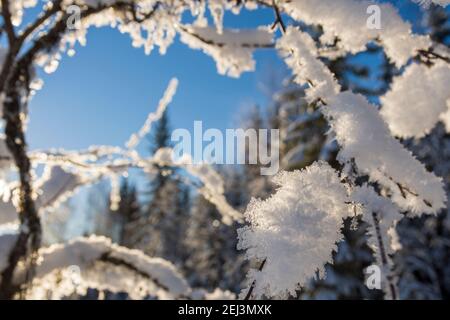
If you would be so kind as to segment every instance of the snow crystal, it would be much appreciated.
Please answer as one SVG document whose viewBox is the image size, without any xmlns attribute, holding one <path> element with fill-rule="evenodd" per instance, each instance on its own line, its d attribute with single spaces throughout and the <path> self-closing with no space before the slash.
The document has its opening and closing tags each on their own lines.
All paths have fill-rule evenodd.
<svg viewBox="0 0 450 320">
<path fill-rule="evenodd" d="M 375 106 L 371 105 L 362 95 L 356 95 L 350 92 L 343 92 L 332 99 L 327 106 L 323 107 L 323 111 L 330 122 L 338 143 L 342 147 L 338 155 L 338 159 L 345 164 L 353 159 L 360 173 L 368 175 L 372 181 L 377 181 L 392 193 L 392 200 L 403 209 L 416 214 L 427 213 L 435 213 L 444 206 L 446 199 L 442 179 L 427 171 L 421 163 L 395 139 L 391 136 L 387 125 L 383 120 Z"/>
<path fill-rule="evenodd" d="M 131 250 L 111 243 L 111 240 L 104 237 L 94 236 L 86 238 L 78 238 L 73 240 L 66 244 L 59 244 L 53 245 L 47 248 L 40 249 L 38 253 L 38 262 L 36 268 L 36 277 L 42 277 L 56 269 L 60 269 L 75 265 L 82 270 L 90 268 L 95 261 L 102 261 L 124 267 L 129 266 L 138 273 L 146 275 L 159 286 L 164 288 L 172 294 L 176 296 L 189 295 L 190 289 L 185 280 L 171 263 L 161 258 L 152 258 L 147 256 L 138 250 Z M 133 283 L 128 283 L 129 286 L 133 286 Z M 104 279 L 106 284 L 109 279 Z M 111 281 L 115 281 L 114 277 Z"/>
<path fill-rule="evenodd" d="M 289 27 L 284 36 L 277 41 L 277 48 L 285 60 L 286 64 L 291 68 L 296 77 L 296 82 L 300 84 L 309 83 L 311 87 L 305 91 L 308 102 L 312 102 L 319 98 L 326 101 L 329 97 L 339 93 L 340 87 L 332 74 L 329 70 L 321 61 L 317 59 L 317 49 L 313 39 L 307 34 L 293 27 Z"/>
<path fill-rule="evenodd" d="M 331 254 L 341 236 L 340 229 L 342 225 L 342 219 L 350 214 L 345 186 L 340 182 L 337 172 L 324 162 L 314 164 L 302 171 L 283 172 L 274 177 L 274 182 L 279 186 L 275 194 L 265 201 L 252 199 L 245 214 L 246 219 L 250 225 L 239 230 L 239 249 L 246 249 L 246 258 L 266 261 L 262 271 L 251 270 L 248 276 L 254 287 L 253 294 L 257 297 L 284 297 L 288 294 L 295 295 L 296 290 L 314 276 L 317 270 L 323 271 L 324 263 L 331 261 Z M 247 294 L 247 290 L 242 291 L 243 295 Z"/>
<path fill-rule="evenodd" d="M 325 44 L 332 44 L 338 36 L 339 40 L 338 46 L 342 46 L 345 51 L 355 53 L 364 50 L 367 43 L 376 39 L 380 39 L 385 49 L 387 54 L 397 66 L 402 66 L 420 49 L 426 49 L 432 44 L 427 36 L 413 35 L 411 32 L 411 27 L 409 23 L 403 21 L 393 6 L 389 3 L 377 4 L 381 10 L 381 29 L 373 29 L 368 27 L 367 22 L 370 16 L 367 13 L 367 8 L 375 3 L 368 1 L 346 0 L 294 0 L 281 5 L 288 14 L 298 21 L 302 21 L 308 24 L 319 24 L 323 26 L 324 33 L 320 40 Z"/>
<path fill-rule="evenodd" d="M 421 64 L 413 64 L 409 66 L 404 73 L 394 79 L 391 90 L 381 99 L 382 105 L 381 114 L 388 124 L 391 131 L 394 135 L 405 138 L 412 137 L 420 138 L 429 133 L 444 113 L 448 110 L 447 101 L 450 101 L 450 92 L 448 85 L 450 82 L 450 65 L 444 62 L 440 61 L 431 67 Z"/>
<path fill-rule="evenodd" d="M 224 30 L 220 33 L 213 28 L 208 27 L 184 26 L 180 31 L 180 40 L 193 49 L 200 49 L 212 57 L 216 62 L 219 74 L 226 75 L 233 77 L 239 77 L 242 72 L 253 71 L 255 67 L 255 62 L 252 56 L 254 48 L 272 46 L 272 34 L 268 31 L 263 29 L 259 30 Z"/>
</svg>

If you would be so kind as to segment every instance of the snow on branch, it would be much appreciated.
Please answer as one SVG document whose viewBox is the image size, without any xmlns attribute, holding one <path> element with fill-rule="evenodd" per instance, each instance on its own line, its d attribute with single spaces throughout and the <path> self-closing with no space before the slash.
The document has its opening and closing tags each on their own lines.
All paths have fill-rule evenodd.
<svg viewBox="0 0 450 320">
<path fill-rule="evenodd" d="M 414 213 L 435 213 L 443 207 L 446 200 L 442 179 L 436 177 L 433 173 L 427 172 L 424 166 L 418 161 L 396 140 L 391 136 L 388 126 L 383 120 L 375 106 L 371 105 L 363 96 L 347 92 L 339 93 L 340 89 L 333 75 L 317 57 L 317 49 L 310 36 L 290 26 L 284 36 L 278 40 L 277 46 L 289 67 L 291 67 L 298 83 L 303 84 L 307 83 L 311 87 L 306 91 L 309 102 L 322 102 L 322 111 L 328 119 L 336 135 L 336 139 L 341 147 L 338 158 L 344 164 L 354 160 L 358 171 L 384 186 L 390 191 L 393 201 L 399 205 L 403 210 L 410 210 Z M 436 85 L 436 103 L 442 105 L 448 90 L 444 89 L 448 74 L 447 66 L 437 63 L 433 74 L 434 80 L 441 79 L 442 83 Z M 415 91 L 409 86 L 409 91 Z"/>
<path fill-rule="evenodd" d="M 210 165 L 203 163 L 194 163 L 193 159 L 188 155 L 186 153 L 181 159 L 175 159 L 174 152 L 172 148 L 162 148 L 157 151 L 152 159 L 153 162 L 160 166 L 167 167 L 173 166 L 183 169 L 193 177 L 198 179 L 201 183 L 201 185 L 197 185 L 197 190 L 210 202 L 215 205 L 222 216 L 222 222 L 230 226 L 235 221 L 242 222 L 242 214 L 233 208 L 227 201 L 224 194 L 225 191 L 223 179 Z"/>
<path fill-rule="evenodd" d="M 439 5 L 443 7 L 445 7 L 450 4 L 450 0 L 412 0 L 412 1 L 421 5 L 427 8 L 428 7 L 433 3 Z"/>
<path fill-rule="evenodd" d="M 415 214 L 428 213 L 434 213 L 443 208 L 446 200 L 442 179 L 427 171 L 421 163 L 395 139 L 391 136 L 387 125 L 383 120 L 375 106 L 371 105 L 362 95 L 356 95 L 350 92 L 343 92 L 333 98 L 328 105 L 323 107 L 323 111 L 330 123 L 332 128 L 336 135 L 336 139 L 341 147 L 337 158 L 343 163 L 355 162 L 357 171 L 364 175 L 368 175 L 371 181 L 376 181 L 389 190 L 392 200 L 404 210 Z"/>
<path fill-rule="evenodd" d="M 50 50 L 39 52 L 36 63 L 49 73 L 54 72 L 57 68 L 62 57 L 61 53 L 65 52 L 72 56 L 75 52 L 75 44 L 86 45 L 86 36 L 89 28 L 109 26 L 129 35 L 134 47 L 143 47 L 146 54 L 150 54 L 155 47 L 159 47 L 159 53 L 164 54 L 173 42 L 177 33 L 179 33 L 182 41 L 192 48 L 200 49 L 215 59 L 219 73 L 237 77 L 243 72 L 253 70 L 255 65 L 252 55 L 254 49 L 272 47 L 272 33 L 267 30 L 223 30 L 222 21 L 224 10 L 238 11 L 241 7 L 229 1 L 208 1 L 208 5 L 214 19 L 215 26 L 209 27 L 203 15 L 207 4 L 202 1 L 177 1 L 169 2 L 154 0 L 142 0 L 138 1 L 122 0 L 95 1 L 75 0 L 65 0 L 57 3 L 58 8 L 54 9 L 55 13 L 59 11 L 63 13 L 73 4 L 82 7 L 81 18 L 75 30 L 65 30 L 61 37 L 61 41 Z M 193 25 L 186 25 L 182 23 L 183 14 L 188 10 L 198 19 Z"/>
<path fill-rule="evenodd" d="M 273 47 L 273 37 L 272 33 L 265 29 L 253 30 L 223 30 L 220 34 L 215 28 L 207 27 L 200 27 L 192 25 L 179 25 L 178 29 L 181 35 L 180 40 L 193 49 L 200 49 L 215 59 L 219 74 L 227 75 L 233 77 L 239 77 L 242 72 L 253 71 L 255 67 L 255 62 L 252 55 L 255 48 L 268 48 Z"/>
<path fill-rule="evenodd" d="M 317 48 L 315 43 L 311 36 L 293 27 L 289 27 L 284 35 L 277 42 L 276 46 L 286 63 L 294 73 L 296 82 L 302 85 L 307 83 L 310 87 L 306 91 L 306 97 L 308 102 L 312 103 L 318 99 L 325 101 L 330 97 L 340 92 L 340 87 L 331 71 L 317 58 Z"/>
<path fill-rule="evenodd" d="M 9 9 L 11 16 L 11 21 L 14 27 L 15 26 L 19 26 L 22 22 L 23 15 L 24 13 L 24 9 L 31 8 L 37 5 L 38 1 L 39 0 L 10 0 L 9 3 Z M 0 2 L 0 4 L 0 9 L 2 6 Z"/>
<path fill-rule="evenodd" d="M 445 114 L 449 112 L 450 102 L 450 92 L 448 85 L 450 82 L 450 65 L 442 61 L 438 61 L 430 67 L 424 64 L 419 64 L 415 63 L 408 66 L 404 73 L 394 79 L 391 89 L 386 95 L 381 98 L 382 105 L 381 114 L 388 124 L 390 129 L 393 134 L 399 137 L 406 138 L 412 137 L 421 138 L 430 132 L 439 120 L 445 120 Z M 450 131 L 450 126 L 446 129 Z"/>
<path fill-rule="evenodd" d="M 150 132 L 153 123 L 161 118 L 170 102 L 172 101 L 174 95 L 175 95 L 178 84 L 178 80 L 176 78 L 172 78 L 163 96 L 160 101 L 156 110 L 154 113 L 149 113 L 149 114 L 142 128 L 136 133 L 132 135 L 126 144 L 126 147 L 130 149 L 136 148 L 142 138 Z"/>
<path fill-rule="evenodd" d="M 390 267 L 392 265 L 391 256 L 401 247 L 398 241 L 397 233 L 395 228 L 397 224 L 403 216 L 399 212 L 399 208 L 388 199 L 378 195 L 372 187 L 364 185 L 353 188 L 351 198 L 356 212 L 362 216 L 363 220 L 367 222 L 369 239 L 368 243 L 374 252 L 377 265 L 383 268 L 381 274 L 383 278 L 381 282 L 384 291 L 387 295 L 387 299 L 394 299 L 396 294 Z"/>
<path fill-rule="evenodd" d="M 252 295 L 257 298 L 266 297 L 272 297 L 285 298 L 288 294 L 295 295 L 297 290 L 316 274 L 317 269 L 323 275 L 325 263 L 331 260 L 332 251 L 336 248 L 336 242 L 342 238 L 340 231 L 343 219 L 351 214 L 345 185 L 341 183 L 337 172 L 324 162 L 318 162 L 301 171 L 283 172 L 274 177 L 274 182 L 278 187 L 276 193 L 266 200 L 252 199 L 244 216 L 250 225 L 239 229 L 239 241 L 238 248 L 246 250 L 246 258 L 265 261 L 262 270 L 252 269 L 248 275 Z M 242 291 L 242 298 L 247 294 L 249 288 Z"/>
<path fill-rule="evenodd" d="M 106 288 L 116 291 L 136 292 L 136 288 L 143 288 L 150 289 L 151 287 L 145 284 L 146 280 L 152 282 L 152 288 L 165 291 L 166 297 L 179 298 L 188 297 L 191 291 L 186 281 L 171 263 L 161 258 L 150 258 L 138 250 L 133 250 L 113 244 L 108 238 L 97 236 L 91 236 L 87 238 L 77 238 L 65 244 L 57 244 L 39 250 L 35 274 L 36 279 L 45 277 L 55 270 L 76 266 L 82 272 L 86 272 L 89 276 L 88 283 L 96 280 L 92 277 L 100 277 L 102 281 L 96 281 Z M 14 234 L 0 235 L 0 245 L 3 252 L 8 252 L 8 244 L 12 245 L 14 241 Z M 136 283 L 129 277 L 121 280 L 119 271 L 137 274 L 140 282 Z M 25 279 L 26 270 L 20 269 L 16 272 L 15 279 L 16 283 L 22 283 Z M 106 268 L 96 269 L 96 263 L 100 263 L 105 266 L 118 268 L 113 275 L 113 271 Z M 5 263 L 0 258 L 0 271 L 5 267 Z M 156 292 L 140 292 L 144 295 Z M 95 272 L 88 273 L 92 267 Z M 104 277 L 105 273 L 111 277 Z"/>
<path fill-rule="evenodd" d="M 56 208 L 76 191 L 79 187 L 87 185 L 97 181 L 97 177 L 89 177 L 69 172 L 58 166 L 53 166 L 51 167 L 47 167 L 48 174 L 44 174 L 41 187 L 38 185 L 36 189 L 39 194 L 35 202 L 39 210 L 43 209 L 47 210 Z"/>
<path fill-rule="evenodd" d="M 318 24 L 323 26 L 323 34 L 320 40 L 324 44 L 333 44 L 338 37 L 338 47 L 343 48 L 343 53 L 348 52 L 355 53 L 364 50 L 367 43 L 379 39 L 384 47 L 389 58 L 399 67 L 405 64 L 410 58 L 416 54 L 419 49 L 428 49 L 431 45 L 431 40 L 426 36 L 416 35 L 412 34 L 411 28 L 410 24 L 402 20 L 394 7 L 388 3 L 381 4 L 369 1 L 345 0 L 291 0 L 293 1 L 283 2 L 278 5 L 293 18 L 298 21 L 302 21 L 308 24 Z M 381 8 L 382 20 L 382 29 L 368 28 L 367 23 L 368 17 L 367 8 L 374 3 Z"/>
<path fill-rule="evenodd" d="M 139 250 L 133 250 L 114 244 L 107 238 L 100 236 L 79 237 L 64 244 L 57 244 L 38 250 L 35 277 L 32 284 L 26 293 L 26 299 L 61 299 L 74 293 L 86 294 L 87 289 L 92 288 L 114 292 L 126 292 L 133 299 L 141 299 L 149 297 L 155 297 L 159 299 L 236 299 L 232 293 L 218 289 L 212 292 L 201 289 L 191 289 L 186 280 L 172 263 L 161 258 L 153 258 L 147 256 Z M 8 266 L 7 254 L 13 247 L 17 239 L 18 234 L 16 229 L 0 228 L 0 272 Z M 27 271 L 21 267 L 16 270 L 14 278 L 15 284 L 19 285 L 25 281 Z"/>
<path fill-rule="evenodd" d="M 153 157 L 142 158 L 137 154 L 128 150 L 122 150 L 116 147 L 99 147 L 90 149 L 92 153 L 81 153 L 77 158 L 76 153 L 60 151 L 56 153 L 32 153 L 31 157 L 37 163 L 41 163 L 47 166 L 43 175 L 34 185 L 37 195 L 35 202 L 39 212 L 56 208 L 76 191 L 79 187 L 89 185 L 97 182 L 104 178 L 114 179 L 117 175 L 123 175 L 129 168 L 136 168 L 150 173 L 161 167 L 167 166 L 180 168 L 186 171 L 192 179 L 197 179 L 202 183 L 197 186 L 199 190 L 209 201 L 215 205 L 223 216 L 223 222 L 229 224 L 242 219 L 242 214 L 231 207 L 226 200 L 224 194 L 224 184 L 220 175 L 210 166 L 206 164 L 193 164 L 192 159 L 185 158 L 180 161 L 173 161 L 173 150 L 169 148 L 164 148 L 157 151 Z M 0 201 L 0 208 L 5 209 L 0 212 L 0 224 L 15 222 L 17 218 L 16 208 L 9 202 Z M 106 161 L 95 161 L 100 154 L 104 157 L 121 155 L 117 159 Z M 120 195 L 112 194 L 112 198 L 119 197 L 116 201 L 120 199 Z"/>
<path fill-rule="evenodd" d="M 44 173 L 41 178 L 35 181 L 33 189 L 36 191 L 35 205 L 39 213 L 41 213 L 45 210 L 55 210 L 61 203 L 65 201 L 76 192 L 79 187 L 91 184 L 98 181 L 101 176 L 99 175 L 88 175 L 81 173 L 76 174 L 65 170 L 61 167 L 56 165 L 50 165 L 45 168 Z M 17 223 L 19 218 L 17 212 L 17 193 L 15 188 L 12 195 L 13 196 L 5 201 L 0 200 L 0 224 L 13 223 Z"/>
</svg>

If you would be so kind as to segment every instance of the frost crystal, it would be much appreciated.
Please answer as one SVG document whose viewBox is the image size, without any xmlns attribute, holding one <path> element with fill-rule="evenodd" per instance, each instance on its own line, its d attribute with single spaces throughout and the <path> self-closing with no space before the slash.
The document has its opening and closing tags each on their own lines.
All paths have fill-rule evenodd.
<svg viewBox="0 0 450 320">
<path fill-rule="evenodd" d="M 381 9 L 382 18 L 381 23 L 381 30 L 368 28 L 367 23 L 368 19 L 367 8 L 375 3 L 368 1 L 344 0 L 294 0 L 282 5 L 287 13 L 295 19 L 310 24 L 319 24 L 323 26 L 324 33 L 320 41 L 325 44 L 332 44 L 338 36 L 339 40 L 338 45 L 346 52 L 356 53 L 365 49 L 367 43 L 376 39 L 380 39 L 385 49 L 388 56 L 394 61 L 397 66 L 402 66 L 420 49 L 426 49 L 432 44 L 427 36 L 412 35 L 411 28 L 409 23 L 403 21 L 394 7 L 390 3 L 378 4 Z"/>
<path fill-rule="evenodd" d="M 333 130 L 336 134 L 336 140 L 342 148 L 338 156 L 339 160 L 344 163 L 354 160 L 358 171 L 369 176 L 371 180 L 379 183 L 388 189 L 392 195 L 392 200 L 404 210 L 409 210 L 415 214 L 428 213 L 435 213 L 444 206 L 446 199 L 442 179 L 427 171 L 421 163 L 395 139 L 391 136 L 387 125 L 383 120 L 375 106 L 371 105 L 363 96 L 347 92 L 343 92 L 330 101 L 329 106 L 323 107 L 323 111 L 330 121 Z"/>
<path fill-rule="evenodd" d="M 252 270 L 248 274 L 250 282 L 254 282 L 254 296 L 259 297 L 286 297 L 288 293 L 295 296 L 295 290 L 306 283 L 319 269 L 323 274 L 323 265 L 330 260 L 332 251 L 336 246 L 336 241 L 341 239 L 340 229 L 342 225 L 342 219 L 351 213 L 347 204 L 347 196 L 346 189 L 339 179 L 337 172 L 326 163 L 320 162 L 312 165 L 303 171 L 283 172 L 277 175 L 273 180 L 278 186 L 276 193 L 266 200 L 252 200 L 244 216 L 250 225 L 239 230 L 239 249 L 247 249 L 246 255 L 248 259 L 257 259 L 261 261 L 266 261 L 262 271 Z M 246 289 L 242 294 L 246 295 Z"/>
<path fill-rule="evenodd" d="M 411 64 L 402 75 L 395 78 L 391 89 L 381 100 L 383 106 L 381 110 L 381 114 L 388 124 L 390 129 L 394 135 L 405 138 L 412 137 L 420 138 L 430 132 L 443 115 L 448 110 L 447 101 L 450 101 L 450 91 L 447 84 L 450 83 L 450 67 L 448 63 L 440 61 L 430 67 L 423 64 Z"/>
</svg>

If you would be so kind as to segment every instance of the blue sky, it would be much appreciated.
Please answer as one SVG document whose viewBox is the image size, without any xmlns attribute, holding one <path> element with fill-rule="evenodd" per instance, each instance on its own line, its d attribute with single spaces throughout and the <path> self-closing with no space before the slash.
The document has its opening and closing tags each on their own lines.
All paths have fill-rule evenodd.
<svg viewBox="0 0 450 320">
<path fill-rule="evenodd" d="M 177 41 L 169 49 L 166 55 L 162 56 L 155 50 L 149 57 L 141 50 L 131 46 L 129 37 L 109 28 L 93 29 L 89 31 L 87 47 L 77 47 L 77 53 L 73 58 L 65 57 L 62 61 L 60 67 L 54 74 L 42 76 L 45 82 L 44 87 L 31 102 L 30 111 L 31 115 L 28 132 L 29 145 L 32 149 L 39 148 L 61 147 L 70 149 L 85 148 L 92 144 L 122 145 L 130 134 L 141 126 L 147 114 L 155 108 L 157 103 L 170 79 L 175 76 L 180 80 L 178 91 L 170 107 L 172 128 L 192 128 L 194 120 L 203 120 L 205 129 L 212 127 L 222 129 L 234 127 L 240 110 L 255 104 L 266 104 L 268 98 L 261 89 L 261 84 L 267 81 L 273 73 L 282 74 L 285 67 L 272 49 L 261 50 L 256 52 L 257 72 L 243 74 L 239 79 L 218 75 L 214 61 L 208 56 L 199 51 L 192 50 Z M 273 11 L 266 9 L 244 13 L 238 16 L 227 14 L 224 23 L 229 27 L 250 27 L 273 23 Z M 417 12 L 417 5 L 410 6 L 410 0 L 398 2 L 407 16 L 413 19 Z"/>
<path fill-rule="evenodd" d="M 145 55 L 143 49 L 132 48 L 129 37 L 109 28 L 89 30 L 87 47 L 76 48 L 77 54 L 72 58 L 64 57 L 57 71 L 50 75 L 42 75 L 45 84 L 43 89 L 34 97 L 30 105 L 30 120 L 27 133 L 28 140 L 31 149 L 63 148 L 74 149 L 86 148 L 92 144 L 123 145 L 130 135 L 141 127 L 148 113 L 154 110 L 170 79 L 176 76 L 179 80 L 178 92 L 169 108 L 172 129 L 183 128 L 192 129 L 195 120 L 202 120 L 204 128 L 218 128 L 222 130 L 235 127 L 238 116 L 243 110 L 257 104 L 264 106 L 268 103 L 267 96 L 262 88 L 261 84 L 269 81 L 272 76 L 279 80 L 287 72 L 283 62 L 279 59 L 274 50 L 268 49 L 256 51 L 256 72 L 243 74 L 239 79 L 218 75 L 214 60 L 200 51 L 191 50 L 177 41 L 170 47 L 166 55 L 160 56 L 156 49 L 150 56 Z M 250 12 L 243 12 L 239 17 L 227 13 L 224 24 L 228 27 L 252 27 L 271 24 L 273 20 L 273 12 L 267 9 Z M 418 7 L 409 0 L 398 0 L 403 15 L 412 20 L 418 20 Z M 88 218 L 79 218 L 88 211 L 81 205 L 78 211 L 84 214 L 74 216 L 76 232 L 81 232 L 83 222 Z M 83 192 L 75 198 L 86 199 L 87 193 Z M 148 147 L 148 143 L 144 143 L 141 149 Z M 80 202 L 88 205 L 85 201 Z"/>
<path fill-rule="evenodd" d="M 30 121 L 28 131 L 29 141 L 31 149 L 52 147 L 75 148 L 85 148 L 92 144 L 122 145 L 132 132 L 137 130 L 144 122 L 148 112 L 154 110 L 170 79 L 176 76 L 179 80 L 178 91 L 170 107 L 171 128 L 192 128 L 194 120 L 203 120 L 205 129 L 212 127 L 222 129 L 233 127 L 238 113 L 244 107 L 257 103 L 264 104 L 267 98 L 261 89 L 261 83 L 267 79 L 271 73 L 277 73 L 285 67 L 272 49 L 259 50 L 256 54 L 257 72 L 243 74 L 238 80 L 217 74 L 214 60 L 202 52 L 190 49 L 177 41 L 169 49 L 166 55 L 160 56 L 156 49 L 147 57 L 142 49 L 133 48 L 129 37 L 109 28 L 91 29 L 88 35 L 88 43 L 86 47 L 77 47 L 77 54 L 73 57 L 64 57 L 58 70 L 50 75 L 43 75 L 45 86 L 33 99 L 30 106 Z M 273 20 L 273 13 L 269 10 L 254 12 L 246 12 L 240 16 L 229 15 L 226 19 L 227 25 L 249 27 L 261 24 L 270 24 Z"/>
<path fill-rule="evenodd" d="M 222 129 L 235 127 L 240 111 L 255 104 L 266 105 L 267 97 L 261 89 L 261 84 L 268 81 L 272 74 L 279 75 L 285 71 L 284 65 L 273 50 L 265 49 L 256 52 L 257 72 L 243 74 L 239 79 L 218 75 L 214 61 L 208 56 L 199 51 L 192 50 L 177 41 L 169 49 L 166 55 L 162 56 L 156 50 L 147 57 L 142 49 L 133 48 L 129 37 L 109 28 L 93 29 L 89 31 L 87 47 L 77 47 L 77 54 L 71 58 L 65 56 L 55 74 L 43 75 L 45 83 L 44 87 L 31 102 L 30 109 L 31 114 L 28 132 L 28 138 L 31 149 L 57 147 L 72 149 L 85 148 L 92 144 L 122 145 L 128 138 L 131 133 L 139 128 L 150 111 L 154 110 L 170 79 L 175 76 L 180 80 L 179 89 L 170 107 L 172 128 L 192 128 L 194 120 L 203 120 L 205 128 L 217 128 Z M 228 13 L 225 18 L 226 27 L 252 27 L 273 23 L 273 12 L 267 9 L 249 12 L 245 10 L 239 17 Z M 418 7 L 407 0 L 397 0 L 398 5 L 403 8 L 402 13 L 413 20 L 417 19 Z"/>
</svg>

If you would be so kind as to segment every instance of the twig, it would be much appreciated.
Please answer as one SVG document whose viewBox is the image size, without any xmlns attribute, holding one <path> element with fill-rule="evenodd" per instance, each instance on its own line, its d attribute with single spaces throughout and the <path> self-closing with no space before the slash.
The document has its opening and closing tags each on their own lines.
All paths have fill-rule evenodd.
<svg viewBox="0 0 450 320">
<path fill-rule="evenodd" d="M 287 32 L 286 31 L 286 27 L 282 18 L 278 5 L 276 4 L 276 0 L 273 0 L 272 2 L 272 6 L 274 10 L 276 19 L 272 26 L 272 30 L 273 29 L 279 24 L 283 33 Z"/>
<path fill-rule="evenodd" d="M 423 57 L 427 59 L 428 59 L 428 61 L 422 61 L 425 63 L 430 66 L 434 64 L 429 60 L 435 59 L 438 59 L 450 64 L 450 58 L 448 57 L 446 57 L 435 52 L 434 52 L 432 48 L 431 48 L 427 50 L 418 50 L 419 56 L 419 57 Z"/>
<path fill-rule="evenodd" d="M 388 258 L 387 256 L 385 247 L 381 233 L 379 220 L 378 215 L 376 212 L 372 212 L 372 216 L 374 224 L 374 228 L 375 230 L 379 248 L 382 265 L 390 272 Z M 388 281 L 388 285 L 392 299 L 395 300 L 397 299 L 397 295 L 394 283 L 393 284 L 391 274 L 387 276 Z"/>
<path fill-rule="evenodd" d="M 16 40 L 16 36 L 14 31 L 14 27 L 12 23 L 12 19 L 10 9 L 9 0 L 1 0 L 2 8 L 2 15 L 4 22 L 4 28 L 7 34 L 10 47 L 12 47 L 12 45 L 15 41 Z"/>
<path fill-rule="evenodd" d="M 251 285 L 248 292 L 247 293 L 244 299 L 245 300 L 250 300 L 252 294 L 256 285 L 256 280 L 254 280 Z M 264 259 L 261 264 L 259 268 L 258 267 L 258 271 L 262 271 L 262 269 L 263 269 L 267 259 Z"/>
</svg>

